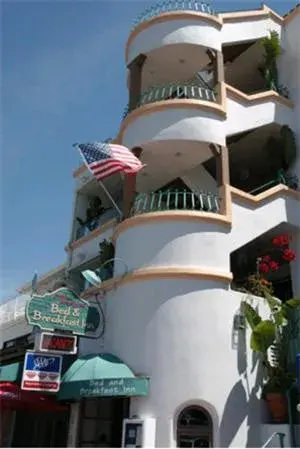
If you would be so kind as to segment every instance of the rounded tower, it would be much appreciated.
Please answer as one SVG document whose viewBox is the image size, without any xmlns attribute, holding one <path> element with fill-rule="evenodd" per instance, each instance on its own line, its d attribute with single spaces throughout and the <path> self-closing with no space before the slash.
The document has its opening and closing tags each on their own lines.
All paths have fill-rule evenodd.
<svg viewBox="0 0 300 449">
<path fill-rule="evenodd" d="M 129 272 L 110 294 L 107 303 L 107 319 L 111 324 L 107 330 L 107 349 L 126 362 L 134 372 L 150 377 L 150 392 L 148 397 L 131 399 L 131 416 L 156 418 L 156 434 L 155 445 L 159 447 L 182 447 L 243 446 L 247 440 L 247 427 L 246 410 L 250 393 L 254 386 L 255 370 L 247 356 L 245 344 L 237 346 L 235 339 L 237 333 L 235 318 L 240 309 L 241 295 L 230 290 L 230 250 L 228 235 L 231 229 L 231 201 L 229 191 L 229 165 L 226 144 L 224 93 L 224 69 L 221 47 L 222 21 L 210 7 L 197 1 L 179 2 L 171 1 L 149 10 L 135 26 L 129 37 L 126 48 L 126 61 L 128 68 L 129 105 L 126 109 L 118 138 L 119 142 L 132 149 L 146 166 L 137 176 L 127 176 L 124 186 L 124 208 L 125 220 L 117 226 L 114 236 L 116 257 L 125 260 Z M 212 178 L 204 168 L 203 163 L 214 157 L 217 179 Z M 254 418 L 259 422 L 259 402 L 254 408 Z M 178 3 L 186 5 L 186 10 L 176 9 Z M 115 275 L 123 275 L 116 265 Z"/>
</svg>

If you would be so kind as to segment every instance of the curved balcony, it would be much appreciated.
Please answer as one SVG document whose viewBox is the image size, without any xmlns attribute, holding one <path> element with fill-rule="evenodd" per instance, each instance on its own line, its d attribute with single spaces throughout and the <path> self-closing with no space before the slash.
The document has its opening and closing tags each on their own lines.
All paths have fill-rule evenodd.
<svg viewBox="0 0 300 449">
<path fill-rule="evenodd" d="M 220 213 L 220 200 L 216 193 L 210 192 L 193 192 L 187 189 L 174 189 L 138 194 L 136 197 L 131 212 L 131 217 L 119 224 L 115 231 L 116 247 L 116 257 L 125 260 L 128 266 L 128 270 L 171 266 L 196 267 L 204 271 L 215 270 L 228 273 L 229 269 L 229 259 L 223 245 L 220 245 L 220 239 L 228 235 L 228 219 Z M 120 270 L 116 267 L 115 274 L 121 274 Z"/>
<path fill-rule="evenodd" d="M 167 191 L 162 191 L 138 194 L 135 199 L 131 212 L 132 216 L 145 213 L 170 211 L 173 210 L 185 210 L 196 211 L 213 212 L 218 213 L 220 209 L 220 202 L 219 198 L 216 194 L 209 192 L 201 192 L 195 193 L 188 190 L 169 190 Z"/>
<path fill-rule="evenodd" d="M 216 102 L 216 98 L 215 94 L 213 90 L 206 87 L 201 86 L 194 83 L 189 83 L 175 84 L 171 84 L 152 86 L 151 88 L 141 94 L 140 99 L 137 104 L 136 107 L 131 109 L 127 106 L 124 112 L 123 119 L 133 110 L 144 105 L 156 102 L 177 99 L 188 99 L 213 102 Z"/>
<path fill-rule="evenodd" d="M 141 23 L 151 19 L 160 15 L 164 13 L 184 11 L 189 12 L 199 12 L 208 14 L 215 15 L 215 12 L 207 2 L 198 1 L 194 0 L 169 0 L 165 1 L 161 1 L 147 9 L 137 17 L 133 24 L 133 29 Z"/>
</svg>

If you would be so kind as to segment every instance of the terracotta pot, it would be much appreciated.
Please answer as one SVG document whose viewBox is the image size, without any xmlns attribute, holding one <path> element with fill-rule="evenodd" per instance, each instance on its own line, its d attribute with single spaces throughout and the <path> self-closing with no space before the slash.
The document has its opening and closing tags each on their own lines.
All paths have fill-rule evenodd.
<svg viewBox="0 0 300 449">
<path fill-rule="evenodd" d="M 267 394 L 266 395 L 266 401 L 273 420 L 273 421 L 278 422 L 283 422 L 287 419 L 288 411 L 288 406 L 287 399 L 285 395 L 281 393 L 269 393 Z"/>
</svg>

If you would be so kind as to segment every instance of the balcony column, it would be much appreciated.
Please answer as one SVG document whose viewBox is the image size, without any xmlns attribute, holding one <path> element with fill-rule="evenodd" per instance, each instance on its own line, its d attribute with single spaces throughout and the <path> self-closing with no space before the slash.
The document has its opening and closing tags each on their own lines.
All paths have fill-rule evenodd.
<svg viewBox="0 0 300 449">
<path fill-rule="evenodd" d="M 215 158 L 216 162 L 216 180 L 220 198 L 224 199 L 221 204 L 221 213 L 225 215 L 228 213 L 230 206 L 227 201 L 231 201 L 228 195 L 229 191 L 230 183 L 230 179 L 229 158 L 228 149 L 227 147 L 213 144 L 211 144 L 210 147 Z"/>
<path fill-rule="evenodd" d="M 128 66 L 129 74 L 129 111 L 134 110 L 140 98 L 141 93 L 142 77 L 142 69 L 145 62 L 147 58 L 147 56 L 143 54 L 139 54 Z"/>
<path fill-rule="evenodd" d="M 135 173 L 136 174 L 124 175 L 123 188 L 123 219 L 125 219 L 129 217 L 133 202 L 136 191 L 136 180 L 137 174 Z M 142 153 L 142 148 L 138 147 L 136 147 L 131 150 L 134 155 L 139 159 Z"/>
<path fill-rule="evenodd" d="M 225 78 L 224 73 L 224 64 L 223 55 L 222 51 L 216 51 L 216 52 L 213 64 L 214 70 L 214 83 L 218 102 L 222 104 L 223 100 L 222 95 L 222 87 L 221 89 L 222 83 L 223 83 Z"/>
</svg>

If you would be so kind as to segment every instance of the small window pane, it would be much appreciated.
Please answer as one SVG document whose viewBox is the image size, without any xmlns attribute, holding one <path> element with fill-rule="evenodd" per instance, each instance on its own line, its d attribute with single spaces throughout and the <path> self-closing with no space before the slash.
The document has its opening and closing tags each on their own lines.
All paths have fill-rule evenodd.
<svg viewBox="0 0 300 449">
<path fill-rule="evenodd" d="M 197 426 L 210 425 L 208 417 L 202 410 L 194 408 L 190 408 L 185 411 L 184 411 L 180 417 L 179 424 L 179 426 Z"/>
<path fill-rule="evenodd" d="M 84 410 L 83 414 L 84 418 L 95 418 L 97 417 L 98 409 L 98 403 L 97 399 L 93 400 L 88 399 L 84 401 Z"/>
</svg>

